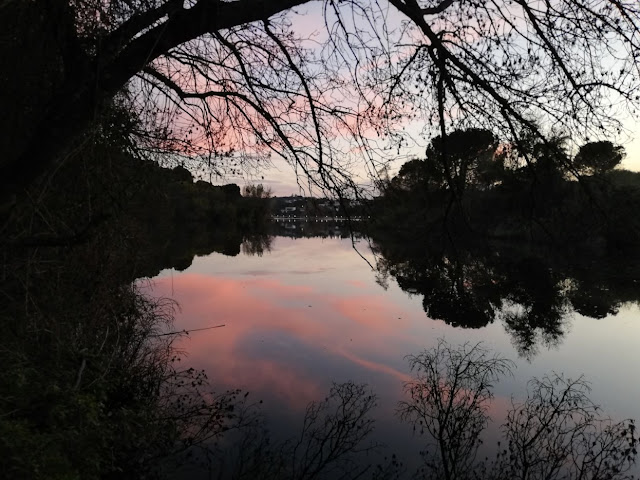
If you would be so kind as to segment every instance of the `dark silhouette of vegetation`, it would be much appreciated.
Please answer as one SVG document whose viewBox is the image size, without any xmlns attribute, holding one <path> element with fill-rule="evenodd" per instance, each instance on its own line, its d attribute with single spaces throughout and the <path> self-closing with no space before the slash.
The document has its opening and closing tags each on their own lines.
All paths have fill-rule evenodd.
<svg viewBox="0 0 640 480">
<path fill-rule="evenodd" d="M 493 467 L 492 478 L 545 479 L 576 478 L 607 479 L 623 479 L 634 478 L 632 469 L 637 455 L 638 439 L 634 420 L 616 422 L 602 415 L 600 408 L 589 399 L 590 386 L 583 378 L 571 379 L 556 374 L 529 381 L 528 398 L 522 403 L 513 403 L 502 428 L 504 437 L 505 450 L 499 451 Z"/>
<path fill-rule="evenodd" d="M 110 266 L 103 256 L 87 249 L 56 259 L 32 250 L 24 261 L 29 263 L 16 270 L 17 258 L 3 264 L 4 279 L 2 285 L 3 308 L 0 325 L 2 336 L 0 386 L 0 470 L 6 478 L 54 479 L 63 478 L 149 478 L 163 461 L 176 460 L 186 448 L 217 438 L 240 421 L 233 409 L 240 392 L 212 393 L 204 373 L 180 365 L 180 359 L 172 347 L 173 335 L 162 335 L 171 330 L 174 303 L 148 298 L 135 287 L 119 282 L 120 266 Z"/>
<path fill-rule="evenodd" d="M 637 202 L 640 185 L 631 181 L 633 174 L 625 174 L 613 169 L 624 156 L 624 149 L 609 142 L 593 142 L 584 145 L 572 160 L 566 148 L 567 139 L 560 138 L 544 143 L 531 136 L 525 138 L 519 146 L 499 141 L 487 130 L 460 130 L 450 135 L 448 151 L 444 152 L 441 137 L 434 138 L 427 150 L 426 158 L 413 160 L 402 166 L 398 174 L 382 185 L 382 195 L 374 201 L 374 229 L 382 230 L 393 224 L 396 230 L 406 227 L 425 235 L 431 230 L 445 228 L 450 234 L 460 237 L 479 237 L 556 244 L 600 245 L 604 248 L 615 249 L 626 246 L 633 249 L 640 240 L 640 229 L 635 213 L 640 206 Z"/>
<path fill-rule="evenodd" d="M 381 448 L 370 439 L 375 423 L 372 414 L 378 398 L 363 385 L 350 382 L 333 385 L 326 399 L 308 404 L 298 432 L 290 438 L 276 442 L 271 439 L 262 419 L 257 416 L 252 426 L 243 430 L 228 449 L 206 450 L 202 455 L 207 458 L 207 470 L 220 477 L 239 479 L 297 479 L 302 480 L 343 478 L 348 479 L 362 478 L 365 474 L 371 478 L 385 478 L 380 474 L 384 468 L 371 463 L 371 456 Z"/>
<path fill-rule="evenodd" d="M 444 140 L 439 136 L 432 140 L 427 149 L 423 167 L 426 175 L 426 184 L 439 188 L 451 187 L 457 195 L 462 195 L 467 185 L 489 187 L 499 178 L 492 178 L 492 165 L 498 163 L 495 159 L 498 141 L 490 131 L 479 129 L 469 129 L 467 130 L 456 130 L 446 136 Z"/>
<path fill-rule="evenodd" d="M 305 0 L 193 0 L 39 1 L 4 1 L 0 6 L 0 105 L 3 112 L 0 169 L 0 244 L 2 251 L 0 334 L 0 472 L 14 478 L 141 478 L 163 475 L 163 467 L 229 434 L 255 425 L 241 392 L 211 393 L 204 373 L 180 368 L 170 340 L 171 305 L 147 298 L 130 282 L 168 267 L 186 269 L 195 255 L 218 251 L 230 255 L 268 252 L 270 237 L 260 230 L 268 214 L 267 191 L 249 187 L 244 198 L 236 185 L 217 187 L 194 178 L 184 165 L 199 164 L 201 173 L 222 173 L 269 164 L 269 154 L 282 157 L 295 167 L 302 184 L 332 192 L 344 209 L 346 187 L 361 192 L 350 172 L 351 161 L 364 155 L 372 172 L 388 159 L 377 146 L 403 147 L 408 141 L 400 128 L 417 116 L 436 133 L 425 173 L 404 171 L 407 186 L 394 193 L 394 212 L 402 204 L 425 227 L 444 218 L 471 219 L 495 236 L 522 236 L 524 230 L 513 213 L 533 212 L 542 232 L 564 223 L 566 236 L 590 228 L 609 245 L 635 241 L 628 215 L 640 202 L 631 177 L 608 172 L 621 152 L 597 154 L 588 149 L 572 164 L 552 136 L 532 120 L 542 118 L 571 133 L 580 131 L 597 138 L 621 125 L 610 113 L 611 94 L 631 107 L 637 105 L 640 8 L 608 0 L 562 1 L 534 7 L 528 1 L 503 2 L 325 1 L 323 45 L 314 48 L 291 21 L 292 8 L 312 2 Z M 398 464 L 373 469 L 352 461 L 373 425 L 367 416 L 376 399 L 355 383 L 335 387 L 328 401 L 310 406 L 298 441 L 281 445 L 271 465 L 258 456 L 238 475 L 297 478 L 391 476 Z M 429 311 L 447 313 L 458 299 L 478 326 L 497 309 L 499 294 L 486 282 L 491 298 L 468 294 L 463 262 L 438 270 L 456 287 Z M 625 180 L 624 188 L 592 181 L 589 194 L 608 215 L 606 225 L 581 208 L 583 196 L 562 177 L 571 168 L 589 168 L 600 176 Z M 545 304 L 512 281 L 510 298 L 532 310 L 526 317 L 536 329 L 543 319 L 556 326 L 558 304 Z M 512 172 L 499 166 L 496 134 L 509 138 L 512 151 L 527 158 L 527 165 Z M 518 194 L 521 174 L 539 178 L 540 191 Z M 511 192 L 509 207 L 499 221 L 488 222 L 505 202 L 497 187 Z M 577 293 L 582 310 L 607 311 L 614 302 L 595 307 Z M 441 188 L 418 195 L 413 187 L 424 180 Z M 388 7 L 405 22 L 395 29 Z M 461 463 L 473 447 L 455 450 Z M 622 472 L 627 465 L 613 455 L 612 463 Z M 176 167 L 169 171 L 152 162 L 161 160 Z M 458 144 L 459 136 L 473 136 L 474 142 Z M 627 48 L 628 56 L 615 55 L 618 48 Z M 525 324 L 515 318 L 513 332 Z"/>
<path fill-rule="evenodd" d="M 194 183 L 191 174 L 183 166 L 168 170 L 132 157 L 115 136 L 78 151 L 46 182 L 32 186 L 29 196 L 14 205 L 10 222 L 3 225 L 0 295 L 3 308 L 0 317 L 0 392 L 0 471 L 8 478 L 142 478 L 154 476 L 161 461 L 176 461 L 184 450 L 219 437 L 223 432 L 242 424 L 234 405 L 239 404 L 239 392 L 213 393 L 204 373 L 180 366 L 180 358 L 172 347 L 172 324 L 174 304 L 166 300 L 155 300 L 143 294 L 134 279 L 154 275 L 164 268 L 187 268 L 195 255 L 216 251 L 236 255 L 250 230 L 257 232 L 268 213 L 265 208 L 244 202 L 237 185 L 218 187 L 202 182 Z"/>
<path fill-rule="evenodd" d="M 498 356 L 491 356 L 489 351 L 477 344 L 473 346 L 466 344 L 457 349 L 440 340 L 435 348 L 407 358 L 416 378 L 404 386 L 408 399 L 399 403 L 398 412 L 401 419 L 412 424 L 421 434 L 427 433 L 436 444 L 423 453 L 426 467 L 434 478 L 452 479 L 470 478 L 475 467 L 480 435 L 488 423 L 487 405 L 493 397 L 492 389 L 495 382 L 512 370 L 513 363 Z"/>
<path fill-rule="evenodd" d="M 201 461 L 215 476 L 228 474 L 233 478 L 397 478 L 405 472 L 397 457 L 366 456 L 376 451 L 368 439 L 374 424 L 370 415 L 376 399 L 365 387 L 354 384 L 336 385 L 327 400 L 309 405 L 299 436 L 287 442 L 272 442 L 247 397 L 238 391 L 212 394 L 205 373 L 182 367 L 170 343 L 174 336 L 162 335 L 171 329 L 172 303 L 151 301 L 129 284 L 131 277 L 123 279 L 122 264 L 132 266 L 121 231 L 101 223 L 87 241 L 72 245 L 31 248 L 16 245 L 6 246 L 1 292 L 6 306 L 2 314 L 2 349 L 0 355 L 5 368 L 1 376 L 0 427 L 2 434 L 0 469 L 12 478 L 140 478 L 171 475 L 192 469 Z M 466 470 L 471 462 L 465 455 L 476 447 L 462 448 L 468 438 L 456 440 L 452 437 L 447 440 L 457 449 L 455 472 Z M 247 237 L 246 248 L 257 254 L 268 249 L 269 237 Z M 236 447 L 234 454 L 220 448 L 231 443 Z M 165 175 L 188 176 L 180 169 Z M 485 409 L 478 403 L 479 413 Z"/>
<path fill-rule="evenodd" d="M 269 187 L 265 188 L 262 184 L 249 184 L 244 187 L 243 192 L 243 196 L 245 197 L 261 199 L 268 199 L 272 197 L 272 192 Z"/>
<path fill-rule="evenodd" d="M 261 233 L 255 233 L 245 237 L 241 246 L 241 250 L 243 254 L 253 256 L 251 255 L 261 256 L 271 251 L 271 247 L 273 236 L 269 234 Z"/>
<path fill-rule="evenodd" d="M 454 326 L 466 328 L 480 328 L 496 321 L 501 322 L 509 334 L 520 355 L 529 358 L 537 353 L 541 345 L 550 346 L 557 345 L 565 335 L 565 324 L 573 311 L 595 319 L 616 313 L 623 303 L 640 301 L 635 286 L 640 274 L 638 257 L 631 252 L 606 253 L 598 249 L 580 249 L 568 245 L 566 249 L 529 243 L 520 245 L 494 241 L 489 243 L 464 241 L 450 242 L 443 231 L 444 238 L 419 236 L 389 230 L 374 232 L 372 248 L 377 257 L 378 282 L 384 287 L 392 277 L 404 291 L 423 297 L 423 308 L 430 318 L 444 321 Z"/>
<path fill-rule="evenodd" d="M 453 346 L 440 339 L 435 347 L 407 357 L 415 378 L 405 384 L 405 398 L 398 403 L 397 414 L 399 419 L 412 425 L 419 438 L 425 441 L 418 470 L 410 473 L 397 455 L 382 456 L 386 446 L 374 443 L 370 439 L 375 427 L 372 412 L 378 400 L 365 386 L 349 382 L 334 385 L 325 400 L 308 404 L 299 432 L 287 440 L 273 441 L 255 404 L 240 415 L 252 419 L 243 424 L 226 448 L 221 444 L 200 445 L 198 453 L 190 452 L 202 462 L 200 468 L 220 478 L 250 479 L 350 479 L 363 478 L 380 479 L 423 478 L 462 479 L 502 479 L 513 478 L 534 480 L 567 478 L 608 479 L 631 479 L 639 441 L 633 420 L 615 421 L 605 416 L 589 398 L 589 384 L 581 377 L 574 380 L 555 374 L 532 379 L 528 384 L 527 398 L 521 402 L 514 400 L 502 419 L 501 438 L 492 446 L 483 446 L 483 434 L 491 421 L 489 410 L 495 383 L 513 372 L 514 363 L 493 353 L 480 344 Z M 187 471 L 193 476 L 198 470 L 193 463 Z"/>
<path fill-rule="evenodd" d="M 596 137 L 620 127 L 609 106 L 615 99 L 632 109 L 638 105 L 637 53 L 640 49 L 640 11 L 635 3 L 609 0 L 561 0 L 534 6 L 523 0 L 490 3 L 400 0 L 376 3 L 357 0 L 324 2 L 324 21 L 317 26 L 326 34 L 316 37 L 297 28 L 296 7 L 316 4 L 309 0 L 196 0 L 186 3 L 172 0 L 95 2 L 82 1 L 37 2 L 5 1 L 0 7 L 0 46 L 3 129 L 0 176 L 3 180 L 3 203 L 64 162 L 65 156 L 115 126 L 127 132 L 133 147 L 155 157 L 162 152 L 202 160 L 202 166 L 215 170 L 250 168 L 269 161 L 265 152 L 288 160 L 306 180 L 302 182 L 337 193 L 348 186 L 358 189 L 347 168 L 354 157 L 365 154 L 372 171 L 377 171 L 379 140 L 366 132 L 377 131 L 387 147 L 404 146 L 409 138 L 401 132 L 406 120 L 417 118 L 445 139 L 455 127 L 491 126 L 518 143 L 521 126 L 543 141 L 550 135 L 533 122 L 538 119 L 564 131 Z M 117 119 L 108 112 L 117 105 L 131 114 Z M 333 140 L 342 136 L 348 145 Z"/>
<path fill-rule="evenodd" d="M 14 205 L 10 218 L 2 227 L 2 247 L 12 249 L 67 247 L 89 243 L 109 231 L 119 237 L 119 244 L 103 246 L 112 254 L 133 259 L 121 265 L 122 279 L 131 280 L 140 277 L 156 275 L 161 269 L 173 267 L 182 270 L 190 265 L 194 255 L 202 255 L 217 251 L 230 255 L 238 255 L 245 236 L 265 230 L 270 214 L 267 203 L 240 196 L 240 188 L 234 184 L 215 186 L 200 180 L 195 182 L 191 173 L 184 167 L 162 168 L 155 163 L 137 158 L 128 152 L 122 138 L 113 136 L 87 148 L 80 149 L 67 159 L 67 163 L 45 182 L 34 185 L 26 198 Z"/>
<path fill-rule="evenodd" d="M 424 452 L 424 465 L 417 478 L 470 479 L 558 479 L 562 478 L 609 479 L 631 479 L 639 441 L 633 420 L 617 422 L 603 416 L 599 408 L 589 398 L 589 385 L 583 378 L 573 380 L 557 375 L 530 380 L 528 398 L 523 403 L 513 402 L 502 426 L 503 440 L 499 442 L 495 456 L 480 460 L 475 457 L 482 440 L 480 434 L 488 423 L 487 408 L 493 396 L 492 387 L 499 378 L 511 372 L 512 365 L 508 360 L 495 356 L 479 344 L 454 347 L 441 340 L 437 346 L 408 359 L 418 376 L 406 385 L 409 398 L 399 404 L 398 410 L 401 417 L 434 442 L 435 447 Z"/>
<path fill-rule="evenodd" d="M 591 142 L 581 146 L 579 151 L 574 160 L 574 164 L 577 169 L 582 172 L 589 175 L 602 175 L 612 170 L 618 166 L 624 157 L 625 153 L 623 147 L 614 145 L 609 141 L 600 141 L 598 142 Z"/>
</svg>

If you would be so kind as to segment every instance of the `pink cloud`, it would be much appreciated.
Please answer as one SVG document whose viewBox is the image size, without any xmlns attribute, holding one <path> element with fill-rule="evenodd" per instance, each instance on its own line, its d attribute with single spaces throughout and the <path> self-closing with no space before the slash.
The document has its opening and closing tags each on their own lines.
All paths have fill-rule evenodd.
<svg viewBox="0 0 640 480">
<path fill-rule="evenodd" d="M 311 400 L 321 398 L 327 388 L 316 375 L 310 374 L 309 369 L 315 368 L 314 359 L 329 357 L 331 365 L 345 363 L 345 369 L 364 369 L 388 375 L 394 379 L 405 381 L 409 377 L 384 363 L 386 357 L 396 357 L 393 346 L 389 346 L 387 338 L 401 326 L 406 326 L 406 322 L 398 319 L 398 308 L 375 295 L 363 295 L 348 297 L 320 294 L 310 287 L 285 284 L 277 280 L 264 278 L 234 279 L 186 273 L 155 280 L 154 295 L 171 296 L 179 302 L 181 310 L 175 328 L 189 330 L 224 324 L 226 327 L 193 333 L 177 342 L 178 347 L 189 353 L 185 363 L 205 369 L 214 384 L 228 388 L 243 386 L 255 392 L 276 392 L 277 397 L 293 408 L 302 408 Z M 278 357 L 283 348 L 293 348 L 298 352 L 307 352 L 306 361 L 292 364 Z M 276 337 L 283 345 L 273 342 Z M 260 347 L 264 343 L 266 351 Z"/>
</svg>

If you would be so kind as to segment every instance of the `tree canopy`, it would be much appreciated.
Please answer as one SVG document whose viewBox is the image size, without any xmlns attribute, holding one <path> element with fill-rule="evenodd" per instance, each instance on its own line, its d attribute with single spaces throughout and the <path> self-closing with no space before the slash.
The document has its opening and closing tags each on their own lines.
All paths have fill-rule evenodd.
<svg viewBox="0 0 640 480">
<path fill-rule="evenodd" d="M 491 184 L 491 174 L 498 145 L 498 141 L 489 130 L 477 129 L 457 130 L 443 137 L 438 136 L 431 140 L 426 152 L 426 160 L 429 170 L 433 172 L 432 176 L 439 179 L 438 183 L 453 186 L 458 192 L 462 192 L 467 184 Z"/>
<path fill-rule="evenodd" d="M 39 0 L 35 2 L 9 1 L 0 6 L 0 43 L 2 106 L 5 115 L 0 172 L 7 193 L 17 193 L 70 152 L 113 124 L 107 115 L 115 106 L 129 113 L 126 132 L 137 149 L 154 154 L 168 152 L 198 159 L 211 168 L 256 166 L 273 155 L 285 158 L 311 186 L 337 191 L 347 185 L 356 186 L 352 175 L 354 162 L 365 160 L 374 175 L 388 154 L 412 142 L 404 128 L 408 122 L 421 122 L 426 136 L 445 135 L 455 128 L 486 128 L 517 140 L 523 130 L 543 140 L 548 132 L 536 125 L 551 125 L 577 139 L 593 138 L 622 127 L 618 115 L 622 106 L 633 112 L 640 102 L 637 91 L 640 80 L 640 4 L 634 1 L 602 0 L 503 1 L 441 0 L 334 1 L 286 0 L 115 0 L 107 3 L 90 0 Z M 315 31 L 307 26 L 302 7 L 323 16 Z"/>
<path fill-rule="evenodd" d="M 625 155 L 624 147 L 620 146 L 615 146 L 611 141 L 600 141 L 596 142 L 590 142 L 582 146 L 574 159 L 574 163 L 577 169 L 589 174 L 602 174 L 613 169 L 620 164 Z"/>
</svg>

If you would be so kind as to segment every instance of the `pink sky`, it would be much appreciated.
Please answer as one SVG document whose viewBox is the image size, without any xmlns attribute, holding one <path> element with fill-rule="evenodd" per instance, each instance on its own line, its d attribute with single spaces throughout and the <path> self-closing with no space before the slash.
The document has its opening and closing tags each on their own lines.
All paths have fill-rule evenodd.
<svg viewBox="0 0 640 480">
<path fill-rule="evenodd" d="M 262 183 L 271 187 L 275 195 L 282 196 L 301 193 L 294 169 L 281 159 L 275 159 L 273 167 L 256 173 L 246 173 L 240 176 L 230 176 L 219 183 L 233 182 L 243 185 L 247 183 Z M 294 9 L 291 14 L 293 30 L 303 36 L 316 34 L 316 40 L 321 41 L 326 36 L 322 14 L 322 2 L 310 2 Z M 640 120 L 627 119 L 624 125 L 630 134 L 629 138 L 621 138 L 617 140 L 626 148 L 627 156 L 620 167 L 635 171 L 640 171 Z M 389 171 L 394 174 L 404 162 L 411 158 L 422 157 L 428 139 L 421 138 L 419 145 L 410 145 L 402 150 L 398 156 L 389 158 Z M 354 166 L 354 173 L 357 178 L 357 182 L 364 184 L 370 182 L 364 157 L 359 165 Z M 411 123 L 406 125 L 406 131 L 416 138 L 419 138 L 419 133 L 423 126 L 423 123 Z M 392 8 L 389 14 L 391 18 L 396 17 L 400 21 L 400 15 Z M 302 184 L 305 185 L 305 179 L 301 179 Z"/>
</svg>

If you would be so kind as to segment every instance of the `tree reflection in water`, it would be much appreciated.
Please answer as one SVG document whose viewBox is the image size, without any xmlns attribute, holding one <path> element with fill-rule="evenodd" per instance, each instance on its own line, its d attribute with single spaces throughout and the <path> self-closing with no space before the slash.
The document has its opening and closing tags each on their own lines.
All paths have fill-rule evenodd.
<svg viewBox="0 0 640 480">
<path fill-rule="evenodd" d="M 520 403 L 513 401 L 501 428 L 503 440 L 499 442 L 494 456 L 477 462 L 476 453 L 481 442 L 481 434 L 489 420 L 487 413 L 488 403 L 492 398 L 493 383 L 512 370 L 513 363 L 492 353 L 479 344 L 454 347 L 441 340 L 436 347 L 409 358 L 412 368 L 416 373 L 415 380 L 407 384 L 408 399 L 399 403 L 400 417 L 419 428 L 436 448 L 425 450 L 421 476 L 429 478 L 460 479 L 482 478 L 501 479 L 611 479 L 633 478 L 630 473 L 635 463 L 638 441 L 633 420 L 617 422 L 601 415 L 599 408 L 589 398 L 589 385 L 582 377 L 574 380 L 556 374 L 529 381 L 529 392 L 525 401 Z"/>
<path fill-rule="evenodd" d="M 492 385 L 503 376 L 510 373 L 514 364 L 508 360 L 492 354 L 479 345 L 471 346 L 467 344 L 455 349 L 441 339 L 435 348 L 408 357 L 411 369 L 415 374 L 415 379 L 404 386 L 409 399 L 399 402 L 398 413 L 401 419 L 412 424 L 419 432 L 430 438 L 432 445 L 423 452 L 424 468 L 436 478 L 469 478 L 475 467 L 477 450 L 480 445 L 480 435 L 489 422 L 488 405 L 493 397 Z"/>
<path fill-rule="evenodd" d="M 226 442 L 226 448 L 211 449 L 210 446 L 202 445 L 198 457 L 210 472 L 221 478 L 248 479 L 284 479 L 359 478 L 366 473 L 376 470 L 367 461 L 380 446 L 372 442 L 369 438 L 374 428 L 373 410 L 378 398 L 364 385 L 348 382 L 333 385 L 326 399 L 308 404 L 300 429 L 294 437 L 282 442 L 274 442 L 266 428 L 264 420 L 257 409 L 250 410 L 254 421 L 239 430 L 231 442 Z"/>
<path fill-rule="evenodd" d="M 247 479 L 388 479 L 395 478 L 472 479 L 520 479 L 541 480 L 570 479 L 632 479 L 639 440 L 633 419 L 617 422 L 603 415 L 589 397 L 589 385 L 583 378 L 571 379 L 556 374 L 532 379 L 528 385 L 528 396 L 522 403 L 513 400 L 501 428 L 501 437 L 491 454 L 482 459 L 476 458 L 483 434 L 491 420 L 488 413 L 495 383 L 513 371 L 514 363 L 493 353 L 480 344 L 455 346 L 440 340 L 435 348 L 407 357 L 415 377 L 405 385 L 406 398 L 398 403 L 398 419 L 409 423 L 425 442 L 420 467 L 413 473 L 394 455 L 383 457 L 383 445 L 374 443 L 370 438 L 374 428 L 373 412 L 377 397 L 363 385 L 352 383 L 334 384 L 327 398 L 308 406 L 300 429 L 296 436 L 284 442 L 273 442 L 258 411 L 253 409 L 254 421 L 245 423 L 226 448 L 206 448 L 198 457 L 206 460 L 209 473 L 222 478 Z"/>
<path fill-rule="evenodd" d="M 562 252 L 546 250 L 539 246 L 494 243 L 457 245 L 447 242 L 376 236 L 371 247 L 377 256 L 377 281 L 385 288 L 392 277 L 405 292 L 423 296 L 423 309 L 430 318 L 444 321 L 452 326 L 466 328 L 482 328 L 498 319 L 510 334 L 514 345 L 521 356 L 529 359 L 535 356 L 540 346 L 555 346 L 561 341 L 565 333 L 567 321 L 574 312 L 594 318 L 603 318 L 610 314 L 615 314 L 624 302 L 638 302 L 638 292 L 635 286 L 640 274 L 637 267 L 640 263 L 632 261 L 629 253 L 617 256 L 601 252 Z"/>
<path fill-rule="evenodd" d="M 134 271 L 152 273 L 171 265 L 189 266 L 194 255 L 212 251 L 260 255 L 270 250 L 272 237 L 234 231 L 230 234 L 220 231 L 210 235 L 174 237 L 172 247 L 150 245 L 139 262 L 105 261 L 115 254 L 105 247 L 115 236 L 105 231 L 95 244 L 80 245 L 67 254 L 60 249 L 5 256 L 4 298 L 14 299 L 4 311 L 2 358 L 5 364 L 0 419 L 1 470 L 17 478 L 68 478 L 144 478 L 147 473 L 172 475 L 168 464 L 178 458 L 192 469 L 202 459 L 206 477 L 286 479 L 429 477 L 554 479 L 559 478 L 628 478 L 637 453 L 637 438 L 633 421 L 617 423 L 603 418 L 588 397 L 587 382 L 554 376 L 531 381 L 528 399 L 511 407 L 502 430 L 503 441 L 491 459 L 478 461 L 475 454 L 489 419 L 486 408 L 492 396 L 491 384 L 511 370 L 511 364 L 486 352 L 481 346 L 455 348 L 441 343 L 434 349 L 409 358 L 416 374 L 399 409 L 401 418 L 426 431 L 423 468 L 415 473 L 373 441 L 375 395 L 362 385 L 351 383 L 335 385 L 325 401 L 310 404 L 296 438 L 277 442 L 267 430 L 259 407 L 237 390 L 213 395 L 202 372 L 177 367 L 167 332 L 173 315 L 128 286 Z M 617 310 L 623 302 L 637 301 L 635 261 L 591 254 L 588 262 L 576 263 L 524 249 L 450 247 L 438 249 L 424 243 L 375 239 L 381 284 L 393 276 L 404 290 L 423 296 L 426 314 L 460 327 L 482 327 L 498 318 L 511 333 L 522 354 L 531 356 L 540 342 L 554 343 L 562 339 L 564 321 L 573 310 L 599 319 Z M 431 431 L 424 419 L 425 411 L 430 412 Z"/>
</svg>

